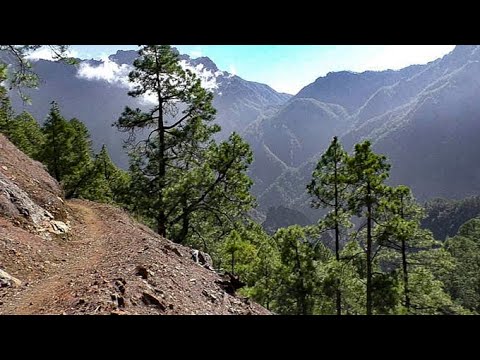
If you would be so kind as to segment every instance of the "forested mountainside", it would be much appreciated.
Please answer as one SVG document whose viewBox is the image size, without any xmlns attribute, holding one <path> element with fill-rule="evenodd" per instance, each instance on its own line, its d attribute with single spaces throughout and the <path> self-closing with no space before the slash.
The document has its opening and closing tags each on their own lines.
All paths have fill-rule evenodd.
<svg viewBox="0 0 480 360">
<path fill-rule="evenodd" d="M 259 209 L 264 215 L 270 206 L 285 206 L 302 212 L 310 218 L 315 218 L 306 200 L 305 181 L 311 174 L 315 162 L 334 135 L 340 136 L 347 148 L 364 139 L 371 139 L 376 150 L 389 156 L 394 162 L 391 177 L 392 184 L 405 184 L 411 186 L 418 199 L 422 201 L 436 197 L 459 198 L 477 194 L 480 172 L 474 155 L 479 151 L 475 135 L 480 124 L 475 120 L 480 112 L 480 106 L 476 100 L 480 80 L 479 47 L 461 45 L 442 58 L 425 65 L 413 65 L 401 70 L 357 73 L 346 71 L 330 73 L 307 86 L 293 97 L 276 92 L 266 85 L 249 81 L 220 70 L 208 57 L 193 59 L 186 55 L 180 55 L 182 66 L 198 73 L 203 85 L 214 93 L 214 106 L 217 110 L 216 121 L 223 129 L 219 136 L 223 138 L 233 130 L 240 131 L 252 148 L 255 159 L 250 170 L 254 183 L 253 190 L 259 201 Z M 126 169 L 127 159 L 122 147 L 126 137 L 111 126 L 124 105 L 148 106 L 148 99 L 132 99 L 126 95 L 126 76 L 136 55 L 135 51 L 119 51 L 103 61 L 83 60 L 75 67 L 44 60 L 34 61 L 34 68 L 42 79 L 42 90 L 29 91 L 36 107 L 25 105 L 12 93 L 14 107 L 18 110 L 26 108 L 41 122 L 45 117 L 51 102 L 54 98 L 68 117 L 77 117 L 88 125 L 96 150 L 106 143 L 114 161 Z"/>
<path fill-rule="evenodd" d="M 256 121 L 244 131 L 257 156 L 252 166 L 252 175 L 256 181 L 254 189 L 262 209 L 280 205 L 301 211 L 312 217 L 308 202 L 305 198 L 305 182 L 314 168 L 315 160 L 326 148 L 333 134 L 338 135 L 348 148 L 365 139 L 371 139 L 375 150 L 386 155 L 392 159 L 391 183 L 409 185 L 418 199 L 423 201 L 436 197 L 455 198 L 460 199 L 480 192 L 480 166 L 475 156 L 480 152 L 479 143 L 476 139 L 480 129 L 480 104 L 477 100 L 480 89 L 480 47 L 460 45 L 442 58 L 425 65 L 418 65 L 395 71 L 354 73 L 350 72 L 332 73 L 317 80 L 303 89 L 272 117 Z"/>
<path fill-rule="evenodd" d="M 294 225 L 306 226 L 311 224 L 311 220 L 306 217 L 303 213 L 287 208 L 280 206 L 276 207 L 270 207 L 267 212 L 265 220 L 262 225 L 267 232 L 271 234 L 275 233 L 276 230 L 280 228 L 285 228 L 289 226 Z"/>
<path fill-rule="evenodd" d="M 450 200 L 439 198 L 433 199 L 427 202 L 425 206 L 426 212 L 426 216 L 422 222 L 422 226 L 431 230 L 435 238 L 442 241 L 457 234 L 461 226 L 468 221 L 475 218 L 480 217 L 480 195 L 459 200 Z"/>
<path fill-rule="evenodd" d="M 109 148 L 113 160 L 124 169 L 128 166 L 128 159 L 122 147 L 127 136 L 118 132 L 112 125 L 120 115 L 125 106 L 146 108 L 149 103 L 149 99 L 133 99 L 127 95 L 128 85 L 127 75 L 132 68 L 132 63 L 138 55 L 136 51 L 119 51 L 103 60 L 94 60 L 78 59 L 78 64 L 74 66 L 47 60 L 33 61 L 33 70 L 39 75 L 42 89 L 26 91 L 34 105 L 29 105 L 23 102 L 16 92 L 9 92 L 13 106 L 19 112 L 26 110 L 42 123 L 46 117 L 52 100 L 57 101 L 68 118 L 75 117 L 81 119 L 91 131 L 95 148 L 99 150 L 103 144 Z M 277 92 L 267 85 L 245 80 L 237 76 L 221 70 L 207 57 L 193 59 L 186 55 L 181 55 L 180 60 L 183 67 L 197 73 L 204 86 L 214 93 L 214 106 L 217 110 L 216 122 L 224 129 L 218 137 L 224 139 L 233 131 L 240 131 L 264 113 L 269 114 L 292 96 Z"/>
<path fill-rule="evenodd" d="M 128 133 L 128 151 L 131 166 L 125 171 L 112 162 L 107 146 L 93 148 L 88 127 L 79 118 L 66 118 L 60 105 L 52 100 L 46 120 L 40 125 L 30 113 L 14 111 L 4 84 L 35 85 L 35 75 L 25 76 L 23 58 L 38 46 L 0 45 L 0 49 L 16 55 L 17 63 L 0 62 L 0 133 L 0 168 L 0 239 L 5 245 L 0 251 L 0 313 L 131 314 L 269 314 L 360 314 L 476 314 L 480 311 L 479 226 L 477 197 L 456 201 L 436 199 L 422 206 L 408 185 L 392 185 L 391 175 L 402 159 L 385 156 L 360 134 L 371 136 L 376 147 L 393 133 L 402 134 L 393 119 L 407 109 L 403 126 L 418 125 L 414 120 L 419 108 L 430 103 L 428 94 L 443 94 L 470 81 L 464 77 L 477 65 L 474 60 L 446 74 L 412 100 L 391 111 L 383 127 L 369 128 L 371 119 L 358 124 L 356 136 L 351 124 L 361 95 L 349 105 L 339 89 L 332 96 L 344 105 L 326 103 L 314 98 L 292 98 L 283 106 L 268 106 L 263 114 L 264 124 L 254 123 L 245 132 L 282 171 L 270 185 L 264 171 L 264 189 L 257 208 L 250 177 L 262 167 L 250 168 L 254 156 L 248 143 L 237 132 L 220 141 L 211 83 L 212 72 L 201 78 L 185 67 L 185 60 L 169 45 L 142 45 L 129 76 L 134 85 L 128 95 L 144 104 L 143 110 L 126 106 L 114 124 L 116 130 Z M 361 83 L 354 91 L 373 92 L 377 86 L 395 86 L 374 76 L 375 84 Z M 306 124 L 317 132 L 317 142 L 301 143 L 310 134 L 301 126 Z M 471 93 L 457 98 L 442 100 L 448 105 L 472 101 Z M 117 53 L 116 61 L 134 59 L 127 53 Z M 315 147 L 322 142 L 328 147 L 316 155 Z M 457 123 L 467 125 L 472 118 L 466 115 Z M 289 146 L 276 146 L 277 137 Z M 309 217 L 296 209 L 309 208 Z M 406 70 L 415 72 L 423 67 L 412 67 Z M 282 201 L 293 205 L 294 209 L 283 206 Z M 470 138 L 460 131 L 461 140 Z M 304 120 L 295 122 L 298 113 Z M 277 204 L 266 209 L 265 203 Z"/>
</svg>

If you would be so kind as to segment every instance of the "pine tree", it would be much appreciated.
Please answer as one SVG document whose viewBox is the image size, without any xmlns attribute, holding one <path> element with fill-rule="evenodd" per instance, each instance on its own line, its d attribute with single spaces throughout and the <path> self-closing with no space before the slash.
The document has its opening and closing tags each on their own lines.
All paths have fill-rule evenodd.
<svg viewBox="0 0 480 360">
<path fill-rule="evenodd" d="M 63 180 L 65 176 L 69 174 L 72 161 L 72 155 L 74 151 L 72 145 L 73 129 L 65 118 L 61 115 L 59 107 L 57 103 L 53 101 L 51 104 L 51 109 L 42 129 L 45 136 L 45 145 L 40 155 L 40 159 L 47 167 L 51 175 L 59 182 Z"/>
<path fill-rule="evenodd" d="M 388 178 L 390 166 L 386 161 L 386 156 L 376 154 L 372 151 L 370 142 L 366 141 L 355 146 L 354 155 L 348 159 L 348 171 L 353 191 L 352 195 L 349 199 L 349 209 L 359 216 L 365 218 L 365 222 L 360 228 L 366 227 L 366 242 L 365 246 L 366 264 L 366 311 L 367 315 L 373 315 L 373 266 L 376 248 L 374 243 L 373 234 L 376 211 L 385 192 L 385 186 L 384 181 Z"/>
<path fill-rule="evenodd" d="M 87 177 L 93 164 L 92 165 L 91 142 L 89 132 L 87 128 L 80 120 L 73 118 L 68 123 L 70 129 L 69 133 L 71 137 L 68 144 L 69 148 L 62 150 L 67 152 L 64 161 L 67 161 L 68 168 L 62 180 L 67 199 L 75 196 L 75 191 L 78 187 L 78 184 L 83 182 L 82 180 Z"/>
<path fill-rule="evenodd" d="M 91 152 L 91 145 L 87 128 L 83 123 L 76 119 L 68 121 L 61 115 L 57 102 L 52 102 L 52 107 L 42 129 L 45 137 L 45 142 L 43 148 L 40 152 L 38 157 L 47 167 L 52 176 L 63 185 L 67 198 L 75 196 L 79 186 L 88 175 L 92 165 Z"/>
<path fill-rule="evenodd" d="M 222 244 L 223 260 L 224 268 L 225 268 L 234 275 L 239 275 L 240 278 L 246 278 L 251 270 L 250 268 L 256 255 L 256 247 L 246 239 L 242 238 L 238 231 L 233 230 L 226 238 Z"/>
<path fill-rule="evenodd" d="M 278 243 L 270 236 L 266 233 L 260 225 L 250 220 L 238 230 L 243 241 L 247 241 L 255 247 L 256 251 L 255 256 L 250 259 L 250 265 L 248 273 L 242 275 L 242 279 L 245 279 L 247 285 L 245 289 L 242 289 L 241 293 L 251 297 L 256 301 L 270 310 L 278 310 L 277 301 L 280 298 L 278 294 L 280 266 L 281 264 Z"/>
<path fill-rule="evenodd" d="M 133 133 L 137 130 L 143 128 L 152 129 L 147 139 L 136 149 L 146 161 L 142 171 L 149 179 L 150 185 L 148 190 L 155 201 L 152 207 L 155 211 L 154 217 L 157 224 L 157 231 L 161 236 L 166 236 L 167 226 L 167 217 L 164 202 L 164 191 L 170 185 L 167 181 L 167 168 L 174 165 L 177 155 L 178 148 L 183 144 L 188 143 L 185 139 L 190 131 L 196 135 L 206 128 L 205 123 L 213 119 L 215 112 L 211 104 L 213 96 L 201 87 L 200 81 L 189 71 L 184 71 L 179 63 L 177 54 L 168 45 L 144 45 L 139 52 L 139 58 L 134 61 L 134 70 L 129 74 L 129 78 L 135 87 L 128 95 L 135 97 L 150 95 L 155 98 L 155 106 L 147 112 L 127 107 L 116 124 L 120 130 Z M 186 106 L 181 112 L 179 108 L 180 103 Z"/>
<path fill-rule="evenodd" d="M 341 255 L 342 263 L 335 262 L 336 278 L 340 277 L 341 279 L 343 302 L 343 307 L 346 314 L 354 315 L 359 314 L 365 314 L 366 291 L 365 286 L 364 277 L 366 266 L 365 258 L 361 255 L 364 255 L 364 249 L 362 249 L 357 241 L 353 240 L 347 242 L 342 250 Z"/>
<path fill-rule="evenodd" d="M 348 198 L 349 198 L 347 161 L 348 157 L 337 137 L 334 138 L 331 144 L 319 161 L 312 175 L 312 181 L 307 187 L 308 191 L 314 198 L 312 202 L 312 207 L 332 209 L 332 211 L 326 215 L 321 224 L 322 230 L 333 230 L 335 238 L 335 258 L 337 262 L 340 261 L 340 245 L 341 229 L 350 226 L 350 220 L 351 215 L 348 209 Z M 342 307 L 341 300 L 340 281 L 338 278 L 335 292 L 336 304 L 336 314 L 340 316 Z"/>
<path fill-rule="evenodd" d="M 466 308 L 479 314 L 480 312 L 480 218 L 475 218 L 467 222 L 461 226 L 456 236 L 447 239 L 445 243 L 446 250 L 453 256 L 456 265 L 454 270 L 442 275 L 445 281 L 446 289 L 455 301 Z"/>
<path fill-rule="evenodd" d="M 431 231 L 419 227 L 424 214 L 423 208 L 417 204 L 410 189 L 404 185 L 396 187 L 386 187 L 385 196 L 379 209 L 378 221 L 382 224 L 377 228 L 378 242 L 379 246 L 389 250 L 382 256 L 385 268 L 399 267 L 401 275 L 399 281 L 402 285 L 403 305 L 406 314 L 425 313 L 436 313 L 452 306 L 451 300 L 443 289 L 443 285 L 439 279 L 440 275 L 453 269 L 452 259 L 442 247 L 440 242 L 434 240 Z"/>
<path fill-rule="evenodd" d="M 386 188 L 385 198 L 383 206 L 385 211 L 385 223 L 382 230 L 382 235 L 380 239 L 380 243 L 385 246 L 401 253 L 401 263 L 403 286 L 404 303 L 407 313 L 410 312 L 411 302 L 409 284 L 409 265 L 407 260 L 408 252 L 413 250 L 413 241 L 417 236 L 420 230 L 419 225 L 422 215 L 422 211 L 421 207 L 417 205 L 409 188 L 405 186 L 399 186 L 395 188 Z"/>
<path fill-rule="evenodd" d="M 44 145 L 44 135 L 38 122 L 27 112 L 22 112 L 21 114 L 14 117 L 9 123 L 8 136 L 11 142 L 14 144 L 27 155 L 34 159 L 38 159 L 41 151 Z"/>
<path fill-rule="evenodd" d="M 235 215 L 250 207 L 253 201 L 248 191 L 252 182 L 245 173 L 248 165 L 253 159 L 248 145 L 235 133 L 225 142 L 216 145 L 211 136 L 220 129 L 217 125 L 210 125 L 215 113 L 211 103 L 213 95 L 202 88 L 200 80 L 188 70 L 183 70 L 179 64 L 177 54 L 167 45 L 145 45 L 139 51 L 140 56 L 134 63 L 135 68 L 130 74 L 130 79 L 136 88 L 128 94 L 134 97 L 146 95 L 155 98 L 155 105 L 147 112 L 127 107 L 116 124 L 118 128 L 131 134 L 130 157 L 131 184 L 132 202 L 129 207 L 148 223 L 155 226 L 158 233 L 180 243 L 196 238 L 206 246 L 205 236 L 210 238 L 226 236 L 232 228 L 220 230 L 227 220 L 231 224 L 238 220 Z M 136 142 L 135 133 L 148 128 L 149 134 L 146 139 Z"/>
<path fill-rule="evenodd" d="M 4 134 L 5 136 L 9 137 L 10 124 L 14 116 L 14 114 L 9 97 L 8 96 L 7 91 L 4 86 L 0 85 L 0 132 Z M 0 63 L 0 84 L 7 78 L 6 66 L 2 66 Z"/>
<path fill-rule="evenodd" d="M 129 92 L 129 96 L 138 97 L 146 94 L 155 96 L 156 105 L 147 113 L 138 109 L 134 110 L 127 107 L 117 123 L 118 129 L 132 132 L 139 128 L 153 128 L 141 151 L 147 160 L 143 171 L 147 177 L 151 177 L 150 181 L 154 187 L 150 191 L 151 195 L 155 197 L 156 202 L 153 206 L 156 210 L 155 219 L 157 223 L 157 232 L 165 237 L 167 222 L 164 203 L 164 192 L 167 185 L 167 167 L 173 163 L 176 157 L 176 152 L 186 136 L 189 129 L 185 129 L 185 124 L 189 127 L 189 122 L 201 125 L 200 117 L 207 121 L 213 118 L 214 111 L 211 105 L 212 96 L 200 87 L 200 83 L 191 72 L 186 72 L 180 67 L 177 56 L 169 46 L 148 45 L 142 47 L 139 53 L 140 57 L 134 62 L 135 70 L 130 73 L 129 78 L 135 85 L 135 89 Z M 179 102 L 184 103 L 187 107 L 178 118 L 174 117 L 180 112 L 177 106 Z M 167 125 L 167 114 L 174 118 L 172 124 Z"/>
<path fill-rule="evenodd" d="M 107 147 L 103 145 L 100 152 L 96 156 L 93 166 L 95 170 L 95 177 L 101 179 L 100 182 L 105 182 L 107 190 L 102 195 L 105 202 L 112 202 L 124 205 L 127 201 L 128 193 L 128 189 L 130 181 L 129 174 L 116 166 L 111 159 L 108 152 Z"/>
<path fill-rule="evenodd" d="M 285 314 L 309 315 L 314 313 L 315 305 L 315 291 L 318 286 L 318 276 L 317 272 L 315 248 L 308 240 L 306 230 L 299 226 L 289 226 L 291 227 L 279 229 L 274 237 L 279 246 L 281 265 L 279 272 L 280 277 L 277 302 L 279 311 Z"/>
<path fill-rule="evenodd" d="M 247 212 L 254 204 L 254 199 L 249 192 L 252 182 L 246 173 L 247 169 L 253 158 L 250 148 L 237 133 L 233 133 L 228 140 L 218 144 L 213 142 L 204 150 L 196 151 L 201 157 L 197 164 L 187 160 L 183 163 L 189 167 L 182 172 L 176 171 L 170 173 L 178 181 L 165 192 L 169 210 L 167 214 L 171 237 L 176 242 L 183 243 L 188 236 L 191 240 L 190 244 L 195 241 L 196 235 L 202 232 L 204 237 L 208 234 L 208 238 L 219 239 L 235 227 L 236 222 L 245 217 Z M 180 199 L 180 206 L 177 205 L 178 199 Z M 208 229 L 205 225 L 210 225 Z"/>
<path fill-rule="evenodd" d="M 118 168 L 112 161 L 104 144 L 101 150 L 95 157 L 94 161 L 89 161 L 84 170 L 79 175 L 69 192 L 68 197 L 88 199 L 94 201 L 109 203 L 126 204 L 128 195 L 129 179 L 128 173 Z"/>
<path fill-rule="evenodd" d="M 38 159 L 38 155 L 43 145 L 44 137 L 40 127 L 36 120 L 27 112 L 23 112 L 19 115 L 15 116 L 10 100 L 4 87 L 0 85 L 0 132 L 7 136 L 12 143 L 25 153 L 34 159 Z M 7 77 L 4 73 L 2 76 L 1 66 L 0 68 L 0 82 Z"/>
</svg>

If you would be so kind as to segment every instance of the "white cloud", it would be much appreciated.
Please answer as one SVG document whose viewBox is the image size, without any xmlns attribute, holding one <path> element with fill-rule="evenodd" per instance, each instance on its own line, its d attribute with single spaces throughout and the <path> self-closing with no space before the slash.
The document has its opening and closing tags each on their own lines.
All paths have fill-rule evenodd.
<svg viewBox="0 0 480 360">
<path fill-rule="evenodd" d="M 212 91 L 218 88 L 218 82 L 217 80 L 219 76 L 223 76 L 225 72 L 219 71 L 213 72 L 209 69 L 205 69 L 203 64 L 199 64 L 194 67 L 188 63 L 184 59 L 179 62 L 183 69 L 187 69 L 193 72 L 201 81 L 203 87 L 208 90 Z"/>
<path fill-rule="evenodd" d="M 237 70 L 235 66 L 236 65 L 231 64 L 229 67 L 229 72 L 233 75 L 237 75 Z"/>
<path fill-rule="evenodd" d="M 77 77 L 92 80 L 102 81 L 122 87 L 128 90 L 132 89 L 134 85 L 129 80 L 128 75 L 133 68 L 131 65 L 125 64 L 120 65 L 110 60 L 107 55 L 101 55 L 101 65 L 93 66 L 86 62 L 81 63 L 77 73 Z M 155 94 L 147 93 L 138 99 L 145 104 L 154 104 L 156 100 Z"/>
<path fill-rule="evenodd" d="M 82 62 L 78 70 L 77 77 L 84 78 L 90 80 L 96 80 L 105 81 L 109 83 L 114 83 L 126 88 L 132 87 L 128 80 L 128 73 L 132 70 L 132 66 L 125 64 L 119 65 L 108 58 L 108 56 L 104 55 L 101 60 L 101 65 L 93 66 L 86 62 Z"/>
<path fill-rule="evenodd" d="M 107 55 L 101 57 L 101 63 L 97 65 L 93 65 L 86 62 L 82 62 L 79 67 L 77 74 L 78 77 L 90 80 L 103 81 L 123 87 L 127 89 L 132 89 L 133 85 L 128 79 L 128 75 L 133 67 L 130 65 L 124 64 L 120 65 L 109 59 Z M 203 87 L 211 91 L 212 91 L 218 88 L 217 78 L 225 74 L 221 71 L 212 72 L 212 70 L 205 69 L 203 64 L 199 64 L 195 67 L 183 60 L 179 62 L 183 69 L 188 69 L 194 73 L 200 78 Z M 155 94 L 145 93 L 140 100 L 145 103 L 155 103 L 156 99 Z"/>
<path fill-rule="evenodd" d="M 27 56 L 27 59 L 34 61 L 42 59 L 43 60 L 53 60 L 54 53 L 47 47 L 46 46 L 42 46 L 42 47 L 33 52 Z M 78 51 L 70 49 L 66 51 L 66 56 L 71 57 L 78 57 Z"/>
</svg>

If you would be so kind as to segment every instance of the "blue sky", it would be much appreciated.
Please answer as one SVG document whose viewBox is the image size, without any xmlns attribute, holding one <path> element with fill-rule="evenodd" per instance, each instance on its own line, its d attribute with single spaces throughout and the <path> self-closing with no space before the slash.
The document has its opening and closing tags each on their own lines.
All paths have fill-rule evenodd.
<svg viewBox="0 0 480 360">
<path fill-rule="evenodd" d="M 276 90 L 294 94 L 317 78 L 325 75 L 331 71 L 349 70 L 359 72 L 367 70 L 399 69 L 414 64 L 423 64 L 445 55 L 453 49 L 454 45 L 175 45 L 180 51 L 193 57 L 204 56 L 210 57 L 221 70 L 225 70 L 240 76 L 244 79 L 268 84 Z M 132 45 L 72 45 L 73 55 L 83 58 L 97 58 L 114 53 L 117 49 L 137 49 Z"/>
</svg>

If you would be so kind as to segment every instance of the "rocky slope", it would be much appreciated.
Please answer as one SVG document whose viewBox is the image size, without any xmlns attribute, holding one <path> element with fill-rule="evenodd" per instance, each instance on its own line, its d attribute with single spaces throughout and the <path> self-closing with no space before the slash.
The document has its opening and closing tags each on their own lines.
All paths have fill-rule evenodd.
<svg viewBox="0 0 480 360">
<path fill-rule="evenodd" d="M 107 205 L 78 200 L 64 202 L 60 188 L 39 163 L 31 160 L 0 135 L 0 314 L 270 314 L 267 310 L 247 299 L 235 295 L 236 280 L 212 270 L 208 255 L 196 252 L 189 248 L 175 244 L 159 236 L 133 219 L 120 209 Z"/>
</svg>

